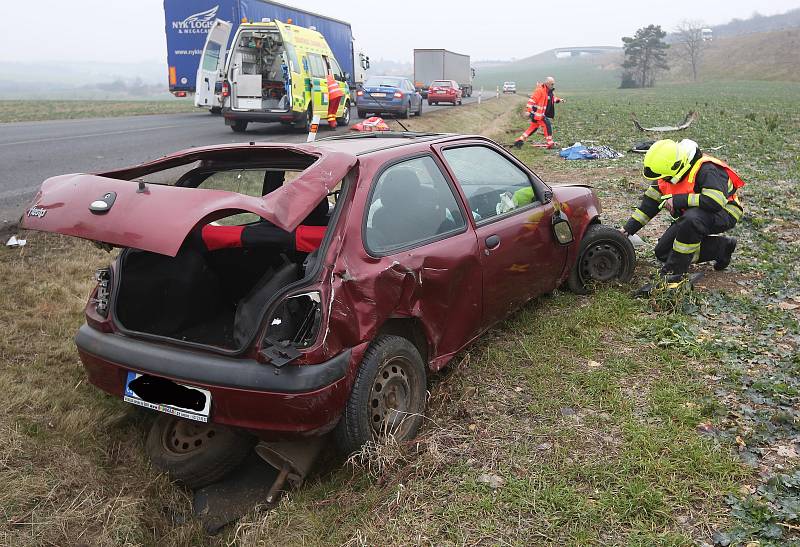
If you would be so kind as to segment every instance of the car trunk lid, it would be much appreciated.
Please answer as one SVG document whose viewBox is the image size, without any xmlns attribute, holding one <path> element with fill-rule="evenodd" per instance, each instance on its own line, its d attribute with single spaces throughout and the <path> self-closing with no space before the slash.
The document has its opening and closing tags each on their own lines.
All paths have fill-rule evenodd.
<svg viewBox="0 0 800 547">
<path fill-rule="evenodd" d="M 29 208 L 23 215 L 21 224 L 23 228 L 78 237 L 116 246 L 136 248 L 174 257 L 189 233 L 200 221 L 208 222 L 242 211 L 254 213 L 288 232 L 294 230 L 357 162 L 354 155 L 307 146 L 263 145 L 249 147 L 253 154 L 265 149 L 276 149 L 317 158 L 298 178 L 265 196 L 255 197 L 228 191 L 180 187 L 125 180 L 177 165 L 243 151 L 246 147 L 235 145 L 230 147 L 217 147 L 185 151 L 145 165 L 102 175 L 72 174 L 53 177 L 44 182 Z"/>
</svg>

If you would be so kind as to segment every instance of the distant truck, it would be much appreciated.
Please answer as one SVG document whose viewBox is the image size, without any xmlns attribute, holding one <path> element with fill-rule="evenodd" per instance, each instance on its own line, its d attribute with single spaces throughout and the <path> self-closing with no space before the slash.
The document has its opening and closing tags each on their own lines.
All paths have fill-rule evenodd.
<svg viewBox="0 0 800 547">
<path fill-rule="evenodd" d="M 350 24 L 346 22 L 275 2 L 263 0 L 164 0 L 165 24 L 167 51 L 169 91 L 178 97 L 184 97 L 198 90 L 198 82 L 205 93 L 200 105 L 217 110 L 220 105 L 211 104 L 221 81 L 206 77 L 200 82 L 195 81 L 209 30 L 218 26 L 216 20 L 230 22 L 230 28 L 218 38 L 220 47 L 220 64 L 224 60 L 229 35 L 236 34 L 239 24 L 245 19 L 250 22 L 258 22 L 264 19 L 276 20 L 308 28 L 313 27 L 324 36 L 347 79 L 348 86 L 353 89 L 364 80 L 364 72 L 369 66 L 369 58 L 356 49 Z"/>
<path fill-rule="evenodd" d="M 435 80 L 455 80 L 459 85 L 465 97 L 471 96 L 473 91 L 472 80 L 474 76 L 474 69 L 470 68 L 470 56 L 452 52 L 444 49 L 414 49 L 414 85 L 425 97 L 430 84 Z"/>
</svg>

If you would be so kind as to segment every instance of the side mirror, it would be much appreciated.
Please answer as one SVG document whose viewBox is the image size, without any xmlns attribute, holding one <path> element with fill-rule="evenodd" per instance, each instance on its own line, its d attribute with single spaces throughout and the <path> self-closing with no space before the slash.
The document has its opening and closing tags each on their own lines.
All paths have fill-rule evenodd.
<svg viewBox="0 0 800 547">
<path fill-rule="evenodd" d="M 557 211 L 552 218 L 552 227 L 554 235 L 559 244 L 564 245 L 570 244 L 574 239 L 573 233 L 568 219 L 562 211 Z"/>
<path fill-rule="evenodd" d="M 342 82 L 343 81 L 349 81 L 351 77 L 350 73 L 345 72 L 343 76 Z"/>
<path fill-rule="evenodd" d="M 369 57 L 367 56 L 362 56 L 361 61 L 361 65 L 364 70 L 368 70 L 370 68 L 370 64 Z"/>
</svg>

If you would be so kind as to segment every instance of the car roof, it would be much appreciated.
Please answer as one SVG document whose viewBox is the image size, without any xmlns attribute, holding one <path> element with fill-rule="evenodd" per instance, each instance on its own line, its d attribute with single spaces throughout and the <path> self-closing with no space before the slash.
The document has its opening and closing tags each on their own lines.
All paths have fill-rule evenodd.
<svg viewBox="0 0 800 547">
<path fill-rule="evenodd" d="M 429 143 L 442 142 L 452 140 L 460 140 L 468 137 L 472 138 L 475 136 L 447 133 L 398 132 L 392 131 L 374 132 L 354 133 L 329 137 L 317 140 L 313 146 L 334 150 L 359 156 L 392 148 L 403 147 L 424 142 Z M 485 137 L 476 137 L 483 139 Z"/>
</svg>

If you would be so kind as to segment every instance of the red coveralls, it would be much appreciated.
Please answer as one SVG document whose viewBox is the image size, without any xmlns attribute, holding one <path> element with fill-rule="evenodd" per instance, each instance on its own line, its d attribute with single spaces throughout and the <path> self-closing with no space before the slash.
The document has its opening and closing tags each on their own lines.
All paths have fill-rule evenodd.
<svg viewBox="0 0 800 547">
<path fill-rule="evenodd" d="M 327 118 L 329 127 L 334 128 L 337 126 L 336 115 L 341 99 L 344 95 L 344 92 L 331 73 L 327 73 L 328 99 L 328 109 Z"/>
<path fill-rule="evenodd" d="M 528 128 L 524 131 L 516 141 L 522 143 L 539 128 L 541 127 L 545 136 L 547 147 L 552 148 L 554 144 L 550 130 L 545 120 L 545 115 L 548 99 L 548 89 L 546 84 L 542 83 L 535 88 L 528 101 L 525 112 L 531 116 L 531 123 Z M 554 96 L 554 101 L 558 102 L 559 99 Z"/>
</svg>

